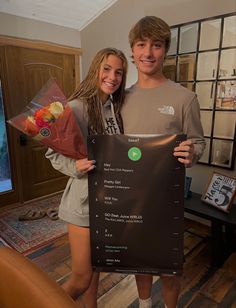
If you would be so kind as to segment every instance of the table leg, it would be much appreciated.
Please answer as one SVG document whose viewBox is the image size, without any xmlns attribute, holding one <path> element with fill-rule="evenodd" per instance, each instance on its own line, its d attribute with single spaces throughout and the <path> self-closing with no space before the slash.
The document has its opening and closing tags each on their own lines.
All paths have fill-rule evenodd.
<svg viewBox="0 0 236 308">
<path fill-rule="evenodd" d="M 219 267 L 223 264 L 225 256 L 225 247 L 222 227 L 222 224 L 218 222 L 220 221 L 211 220 L 211 227 L 212 247 L 212 264 L 215 266 Z"/>
<path fill-rule="evenodd" d="M 236 250 L 236 238 L 235 227 L 227 224 L 226 226 L 225 224 L 225 232 L 226 244 L 228 255 L 229 255 Z"/>
</svg>

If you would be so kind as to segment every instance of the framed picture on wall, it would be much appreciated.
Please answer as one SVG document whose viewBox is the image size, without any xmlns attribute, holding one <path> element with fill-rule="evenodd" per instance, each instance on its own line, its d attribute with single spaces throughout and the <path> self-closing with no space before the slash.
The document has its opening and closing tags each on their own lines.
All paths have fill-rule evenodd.
<svg viewBox="0 0 236 308">
<path fill-rule="evenodd" d="M 231 206 L 234 198 L 236 194 L 236 178 L 231 177 L 220 173 L 214 172 L 213 172 L 212 176 L 203 195 L 201 199 L 205 202 L 212 205 L 220 210 L 227 212 L 229 212 Z"/>
</svg>

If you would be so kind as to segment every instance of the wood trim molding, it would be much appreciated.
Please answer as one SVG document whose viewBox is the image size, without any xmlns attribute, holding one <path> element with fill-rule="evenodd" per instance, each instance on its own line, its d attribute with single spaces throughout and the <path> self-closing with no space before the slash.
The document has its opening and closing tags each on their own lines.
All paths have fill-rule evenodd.
<svg viewBox="0 0 236 308">
<path fill-rule="evenodd" d="M 81 48 L 79 48 L 71 47 L 53 43 L 46 42 L 38 40 L 32 40 L 24 39 L 13 37 L 8 36 L 0 35 L 0 45 L 9 45 L 19 47 L 36 49 L 41 50 L 51 51 L 53 52 L 70 54 L 75 55 L 80 55 L 83 53 L 82 52 Z"/>
<path fill-rule="evenodd" d="M 75 87 L 77 88 L 79 86 L 80 82 L 80 73 L 81 75 L 80 68 L 80 57 L 79 55 L 75 55 Z"/>
</svg>

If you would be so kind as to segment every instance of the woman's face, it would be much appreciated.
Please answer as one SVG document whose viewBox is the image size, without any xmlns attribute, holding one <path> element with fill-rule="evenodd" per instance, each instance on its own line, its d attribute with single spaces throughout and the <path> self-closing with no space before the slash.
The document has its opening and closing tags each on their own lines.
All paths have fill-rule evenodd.
<svg viewBox="0 0 236 308">
<path fill-rule="evenodd" d="M 123 68 L 123 64 L 121 59 L 115 55 L 109 55 L 104 61 L 101 65 L 99 73 L 99 81 L 98 79 L 100 89 L 101 91 L 101 99 L 104 104 L 107 100 L 110 94 L 112 94 L 120 87 L 122 80 L 124 71 Z"/>
</svg>

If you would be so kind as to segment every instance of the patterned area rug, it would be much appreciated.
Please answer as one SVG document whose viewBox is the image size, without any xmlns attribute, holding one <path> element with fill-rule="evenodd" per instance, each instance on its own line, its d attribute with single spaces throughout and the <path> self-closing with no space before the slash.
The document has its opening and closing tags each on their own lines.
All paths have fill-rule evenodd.
<svg viewBox="0 0 236 308">
<path fill-rule="evenodd" d="M 61 194 L 42 200 L 36 201 L 10 210 L 0 215 L 0 231 L 2 239 L 10 246 L 14 248 L 20 252 L 25 254 L 36 249 L 45 244 L 63 235 L 67 232 L 66 229 L 66 223 L 60 220 L 52 220 L 47 216 L 37 220 L 19 221 L 18 218 L 21 215 L 25 213 L 30 209 L 44 210 L 45 211 L 50 208 L 57 209 L 59 205 L 61 197 Z"/>
</svg>

